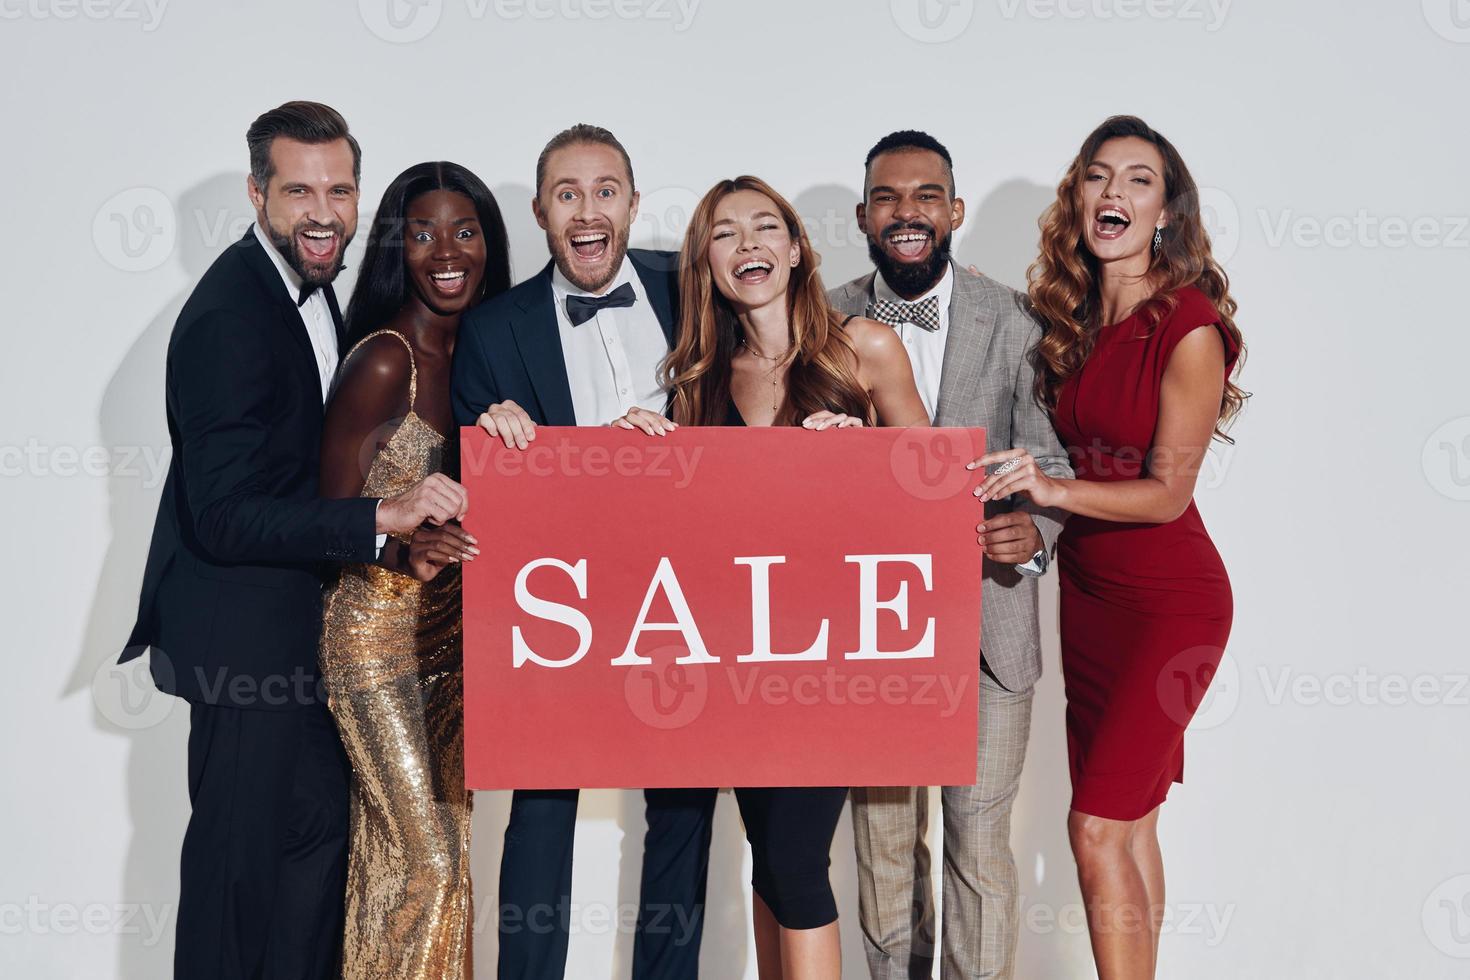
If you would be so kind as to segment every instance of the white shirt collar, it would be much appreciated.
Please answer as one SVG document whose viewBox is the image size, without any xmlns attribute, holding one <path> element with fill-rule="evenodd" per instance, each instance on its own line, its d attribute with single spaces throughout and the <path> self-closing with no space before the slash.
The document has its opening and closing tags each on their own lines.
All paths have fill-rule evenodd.
<svg viewBox="0 0 1470 980">
<path fill-rule="evenodd" d="M 553 263 L 552 284 L 555 297 L 559 302 L 569 296 L 586 296 L 605 295 L 624 283 L 630 283 L 638 299 L 644 299 L 642 284 L 633 272 L 629 258 L 625 254 L 617 273 L 600 295 L 578 287 L 565 277 L 559 267 Z"/>
<path fill-rule="evenodd" d="M 303 280 L 287 262 L 271 240 L 269 235 L 257 222 L 251 224 L 256 238 L 272 261 L 286 286 L 292 304 L 296 303 L 303 285 Z"/>
<path fill-rule="evenodd" d="M 884 278 L 881 271 L 875 271 L 873 286 L 874 301 L 886 301 L 904 303 L 916 303 L 931 296 L 936 296 L 941 313 L 947 313 L 951 301 L 954 284 L 954 269 L 952 263 L 946 263 L 944 274 L 932 289 L 913 300 L 905 299 L 892 290 Z"/>
</svg>

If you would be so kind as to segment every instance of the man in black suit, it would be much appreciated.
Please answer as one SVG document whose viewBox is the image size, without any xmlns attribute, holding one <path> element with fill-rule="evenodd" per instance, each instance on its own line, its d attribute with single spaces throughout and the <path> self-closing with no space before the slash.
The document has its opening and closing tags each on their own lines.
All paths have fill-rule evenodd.
<svg viewBox="0 0 1470 980">
<path fill-rule="evenodd" d="M 376 561 L 386 536 L 462 517 L 467 506 L 463 488 L 444 476 L 431 477 L 401 496 L 387 499 L 320 500 L 317 491 L 323 407 L 338 357 L 343 322 L 331 287 L 356 226 L 360 150 L 339 113 L 325 105 L 294 101 L 261 115 L 246 133 L 252 168 L 247 187 L 258 220 L 208 270 L 179 314 L 167 350 L 166 409 L 173 454 L 150 545 L 137 620 L 121 660 L 132 660 L 151 647 L 150 671 L 159 689 L 191 702 L 187 780 L 193 809 L 183 844 L 174 972 L 177 978 L 324 978 L 333 975 L 340 945 L 347 830 L 348 764 L 319 690 L 317 667 L 323 569 L 330 563 Z"/>
<path fill-rule="evenodd" d="M 637 406 L 661 413 L 667 401 L 656 371 L 675 337 L 678 297 L 676 254 L 626 248 L 638 201 L 628 155 L 606 129 L 579 124 L 555 136 L 538 159 L 534 211 L 554 259 L 536 276 L 467 313 L 461 325 L 453 364 L 453 397 L 458 425 L 480 424 L 511 448 L 526 449 L 538 425 L 606 425 Z M 564 975 L 567 954 L 577 790 L 516 790 L 501 863 L 499 977 L 503 980 L 556 980 Z M 648 820 L 632 976 L 686 980 L 697 975 L 714 792 L 707 790 L 645 790 Z"/>
</svg>

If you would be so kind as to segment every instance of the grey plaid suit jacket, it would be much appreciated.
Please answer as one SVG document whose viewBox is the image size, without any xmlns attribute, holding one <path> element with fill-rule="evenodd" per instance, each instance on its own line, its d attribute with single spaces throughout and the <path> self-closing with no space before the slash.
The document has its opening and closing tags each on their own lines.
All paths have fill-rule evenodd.
<svg viewBox="0 0 1470 980">
<path fill-rule="evenodd" d="M 1075 476 L 1047 414 L 1036 404 L 1032 394 L 1033 371 L 1026 355 L 1040 336 L 1039 326 L 1026 309 L 1026 298 L 1010 288 L 952 263 L 955 278 L 934 426 L 985 427 L 988 449 L 1021 448 L 1028 450 L 1046 473 L 1059 479 Z M 1031 689 L 1041 672 L 1036 579 L 1022 575 L 1012 566 L 984 560 L 981 651 L 991 674 L 1010 691 Z M 1032 515 L 1049 552 L 1053 552 L 1065 514 L 1013 498 L 985 504 L 986 516 L 1021 508 Z M 829 291 L 829 300 L 841 313 L 862 315 L 872 298 L 873 272 Z"/>
</svg>

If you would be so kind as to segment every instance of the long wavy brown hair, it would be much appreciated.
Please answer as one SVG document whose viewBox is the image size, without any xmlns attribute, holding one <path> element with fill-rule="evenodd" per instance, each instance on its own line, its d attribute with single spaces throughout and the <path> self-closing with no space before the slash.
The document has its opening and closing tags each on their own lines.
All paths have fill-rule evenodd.
<svg viewBox="0 0 1470 980">
<path fill-rule="evenodd" d="M 1057 187 L 1057 199 L 1040 218 L 1041 237 L 1039 258 L 1027 269 L 1028 291 L 1033 309 L 1044 331 L 1031 356 L 1036 374 L 1035 395 L 1041 406 L 1054 411 L 1061 386 L 1081 369 L 1091 351 L 1100 326 L 1099 264 L 1085 245 L 1082 187 L 1088 168 L 1104 143 L 1115 138 L 1136 137 L 1153 144 L 1163 158 L 1165 209 L 1169 218 L 1147 274 L 1154 292 L 1139 308 L 1146 323 L 1154 327 L 1175 306 L 1174 292 L 1192 284 L 1212 301 L 1224 330 L 1232 337 L 1240 352 L 1232 377 L 1238 373 L 1245 360 L 1245 344 L 1233 319 L 1238 304 L 1229 296 L 1228 277 L 1212 256 L 1210 241 L 1201 217 L 1198 188 L 1175 147 L 1138 117 L 1122 115 L 1108 118 L 1088 136 Z M 1227 377 L 1214 435 L 1231 442 L 1225 432 L 1250 395 Z"/>
<path fill-rule="evenodd" d="M 794 207 L 763 180 L 747 175 L 720 181 L 706 193 L 691 216 L 679 256 L 680 314 L 676 345 L 663 365 L 663 381 L 671 392 L 672 419 L 681 424 L 723 425 L 727 419 L 733 359 L 742 343 L 743 332 L 734 309 L 716 286 L 707 260 L 717 207 L 728 195 L 743 190 L 756 191 L 773 201 L 800 253 L 798 264 L 791 270 L 787 293 L 791 348 L 777 366 L 786 368 L 787 393 L 775 417 L 775 425 L 793 425 L 814 412 L 828 410 L 876 422 L 872 401 L 857 378 L 855 346 L 842 327 L 842 317 L 830 306 L 816 266 L 820 263 Z"/>
</svg>

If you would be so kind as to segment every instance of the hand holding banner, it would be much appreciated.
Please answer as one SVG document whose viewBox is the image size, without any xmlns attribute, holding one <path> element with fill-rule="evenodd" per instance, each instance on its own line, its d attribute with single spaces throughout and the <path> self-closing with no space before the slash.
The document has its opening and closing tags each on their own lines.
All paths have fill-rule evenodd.
<svg viewBox="0 0 1470 980">
<path fill-rule="evenodd" d="M 464 570 L 466 780 L 473 788 L 970 784 L 975 779 L 982 556 L 973 532 L 982 510 L 969 491 L 984 475 L 964 468 L 984 452 L 984 430 L 922 429 L 682 428 L 662 439 L 613 428 L 541 428 L 529 450 L 509 450 L 478 428 L 462 429 L 462 478 L 471 496 L 470 527 L 485 552 Z"/>
</svg>

